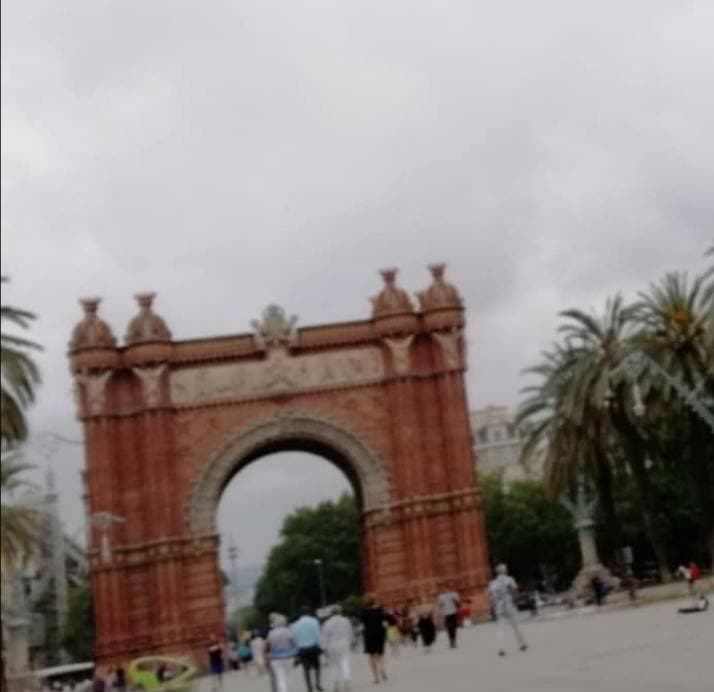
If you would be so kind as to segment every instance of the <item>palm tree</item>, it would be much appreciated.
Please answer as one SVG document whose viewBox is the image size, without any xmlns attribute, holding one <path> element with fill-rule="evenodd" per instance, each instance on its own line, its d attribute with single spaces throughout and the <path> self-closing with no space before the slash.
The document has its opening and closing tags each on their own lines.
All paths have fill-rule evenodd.
<svg viewBox="0 0 714 692">
<path fill-rule="evenodd" d="M 39 371 L 27 351 L 40 349 L 39 344 L 5 332 L 4 327 L 0 335 L 0 357 L 2 377 L 2 384 L 0 396 L 0 435 L 3 447 L 6 448 L 26 438 L 28 430 L 24 410 L 27 406 L 33 402 L 35 389 L 40 380 Z M 4 305 L 0 309 L 0 314 L 3 324 L 7 321 L 24 329 L 28 328 L 35 315 L 27 311 Z M 7 277 L 0 277 L 3 283 L 7 282 Z"/>
<path fill-rule="evenodd" d="M 0 459 L 0 523 L 2 527 L 0 534 L 0 570 L 6 574 L 14 567 L 20 564 L 32 554 L 37 544 L 37 512 L 29 507 L 7 501 L 13 492 L 27 484 L 21 477 L 22 473 L 32 467 L 21 462 L 15 453 L 7 452 Z M 5 678 L 4 641 L 4 627 L 0 625 L 2 633 L 0 660 L 0 681 L 3 690 L 7 689 L 7 682 Z"/>
<path fill-rule="evenodd" d="M 638 339 L 639 346 L 671 377 L 678 379 L 702 401 L 714 402 L 714 268 L 710 268 L 690 282 L 686 273 L 669 273 L 660 282 L 651 285 L 648 293 L 640 293 L 640 300 L 636 306 L 637 316 L 642 326 Z M 667 378 L 654 376 L 650 384 L 668 417 L 678 413 L 687 419 L 688 438 L 682 449 L 682 455 L 701 506 L 709 552 L 714 564 L 714 436 L 707 424 L 696 411 L 687 409 Z"/>
<path fill-rule="evenodd" d="M 668 579 L 670 574 L 663 534 L 657 515 L 654 494 L 647 472 L 647 444 L 628 412 L 628 390 L 620 365 L 631 349 L 630 340 L 634 330 L 634 308 L 624 305 L 621 295 L 608 300 L 603 316 L 597 316 L 574 308 L 560 313 L 565 320 L 558 330 L 563 339 L 540 368 L 531 369 L 544 379 L 520 409 L 519 419 L 531 419 L 533 432 L 527 438 L 523 453 L 528 454 L 541 442 L 546 442 L 545 456 L 546 488 L 557 495 L 581 473 L 590 478 L 596 487 L 608 534 L 618 546 L 621 534 L 613 494 L 615 456 L 612 447 L 624 447 L 626 460 L 637 486 L 645 526 L 664 578 Z"/>
<path fill-rule="evenodd" d="M 4 499 L 0 504 L 0 519 L 2 526 L 2 532 L 0 536 L 0 554 L 4 568 L 20 563 L 32 553 L 37 539 L 37 511 L 21 504 L 9 502 Z M 20 476 L 25 472 L 33 467 L 21 462 L 16 453 L 4 453 L 0 461 L 0 486 L 2 493 L 5 497 L 11 496 L 13 492 L 28 484 Z"/>
</svg>

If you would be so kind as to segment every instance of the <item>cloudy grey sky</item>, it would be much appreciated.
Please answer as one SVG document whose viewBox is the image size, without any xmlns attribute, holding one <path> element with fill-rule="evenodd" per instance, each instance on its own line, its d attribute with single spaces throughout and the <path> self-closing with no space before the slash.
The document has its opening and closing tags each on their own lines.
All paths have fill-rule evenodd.
<svg viewBox="0 0 714 692">
<path fill-rule="evenodd" d="M 710 0 L 429 2 L 418 0 L 328 0 L 156 1 L 5 0 L 2 6 L 2 271 L 13 279 L 2 300 L 29 308 L 41 315 L 32 335 L 47 348 L 40 358 L 45 382 L 31 419 L 35 430 L 50 430 L 78 440 L 65 353 L 69 331 L 80 316 L 78 296 L 103 295 L 102 313 L 120 337 L 135 309 L 132 293 L 149 288 L 158 292 L 157 308 L 178 338 L 245 331 L 268 302 L 279 302 L 306 324 L 367 317 L 381 266 L 399 266 L 401 285 L 412 291 L 428 285 L 426 263 L 442 260 L 467 301 L 470 357 L 469 394 L 472 406 L 517 403 L 522 371 L 550 341 L 558 310 L 571 305 L 596 306 L 618 289 L 630 296 L 666 270 L 702 268 L 702 253 L 714 236 L 714 50 L 711 45 L 714 5 Z M 328 464 L 294 455 L 257 463 L 238 476 L 221 506 L 221 524 L 236 533 L 244 565 L 261 560 L 285 510 L 339 493 L 345 482 Z M 78 449 L 62 445 L 54 456 L 67 523 L 74 531 L 81 526 Z M 240 533 L 251 517 L 264 514 L 261 488 L 277 497 L 275 517 Z"/>
</svg>

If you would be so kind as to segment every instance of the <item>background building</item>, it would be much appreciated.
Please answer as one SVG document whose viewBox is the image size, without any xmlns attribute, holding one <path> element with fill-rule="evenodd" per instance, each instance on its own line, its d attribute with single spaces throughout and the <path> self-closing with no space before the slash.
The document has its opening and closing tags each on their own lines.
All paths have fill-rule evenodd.
<svg viewBox="0 0 714 692">
<path fill-rule="evenodd" d="M 539 479 L 543 470 L 538 463 L 529 463 L 528 467 L 519 462 L 522 444 L 521 432 L 515 424 L 515 412 L 505 406 L 490 406 L 486 408 L 474 411 L 470 414 L 473 439 L 479 474 L 498 474 L 501 478 L 503 483 L 507 485 L 515 480 L 528 478 Z"/>
<path fill-rule="evenodd" d="M 4 567 L 2 574 L 2 618 L 5 649 L 6 674 L 10 680 L 15 678 L 24 685 L 22 676 L 32 669 L 67 662 L 67 658 L 62 650 L 61 641 L 68 610 L 68 590 L 88 582 L 88 563 L 85 550 L 77 541 L 65 534 L 58 509 L 58 500 L 52 473 L 48 471 L 46 494 L 24 498 L 22 503 L 36 510 L 39 516 L 39 543 L 35 552 L 24 564 Z"/>
</svg>

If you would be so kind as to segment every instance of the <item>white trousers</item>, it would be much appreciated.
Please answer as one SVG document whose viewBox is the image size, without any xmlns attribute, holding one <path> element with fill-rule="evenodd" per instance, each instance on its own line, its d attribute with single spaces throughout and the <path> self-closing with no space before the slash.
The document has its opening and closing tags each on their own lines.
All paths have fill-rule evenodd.
<svg viewBox="0 0 714 692">
<path fill-rule="evenodd" d="M 273 659 L 270 663 L 274 675 L 276 692 L 287 692 L 288 690 L 287 680 L 288 674 L 293 667 L 293 663 L 292 659 L 289 658 L 285 659 Z"/>
<path fill-rule="evenodd" d="M 505 609 L 497 614 L 497 640 L 500 650 L 504 649 L 503 642 L 504 644 L 506 623 L 508 623 L 512 629 L 514 633 L 519 646 L 525 646 L 525 640 L 517 623 L 516 614 L 513 609 Z"/>
<path fill-rule="evenodd" d="M 328 659 L 329 665 L 334 682 L 341 682 L 339 683 L 349 682 L 351 678 L 351 672 L 350 651 L 336 650 L 328 650 Z"/>
</svg>

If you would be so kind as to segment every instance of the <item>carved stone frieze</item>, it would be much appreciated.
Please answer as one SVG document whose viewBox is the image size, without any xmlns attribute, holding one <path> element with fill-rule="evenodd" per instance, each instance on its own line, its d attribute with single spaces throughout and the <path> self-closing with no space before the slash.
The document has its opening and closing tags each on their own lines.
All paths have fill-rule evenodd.
<svg viewBox="0 0 714 692">
<path fill-rule="evenodd" d="M 410 348 L 414 338 L 413 334 L 400 339 L 394 338 L 387 338 L 384 340 L 390 351 L 392 358 L 393 366 L 396 374 L 401 375 L 407 374 L 411 369 Z"/>
<path fill-rule="evenodd" d="M 165 363 L 154 367 L 136 367 L 132 368 L 133 373 L 142 381 L 142 388 L 143 400 L 146 407 L 151 408 L 158 407 L 161 403 L 161 379 L 166 367 Z"/>
<path fill-rule="evenodd" d="M 83 401 L 83 406 L 80 407 L 80 415 L 98 416 L 106 413 L 107 405 L 106 386 L 109 379 L 113 373 L 112 369 L 103 372 L 91 374 L 85 373 L 81 373 L 75 376 L 75 384 L 81 388 L 82 395 L 77 398 Z"/>
<path fill-rule="evenodd" d="M 461 330 L 455 329 L 444 332 L 433 332 L 432 335 L 439 344 L 443 357 L 444 365 L 448 370 L 454 370 L 463 367 L 460 350 Z"/>
<path fill-rule="evenodd" d="M 177 406 L 202 404 L 226 400 L 231 400 L 329 388 L 337 386 L 366 384 L 382 380 L 384 376 L 384 362 L 379 348 L 373 347 L 356 348 L 325 353 L 292 356 L 283 346 L 270 349 L 266 360 L 206 366 L 172 371 L 170 385 L 172 401 Z"/>
</svg>

